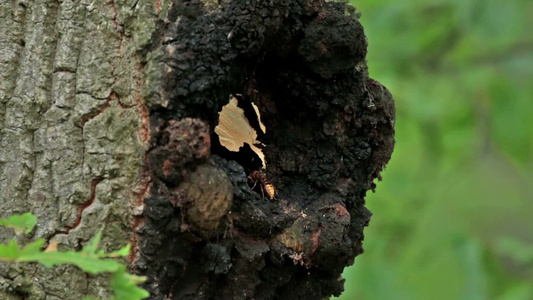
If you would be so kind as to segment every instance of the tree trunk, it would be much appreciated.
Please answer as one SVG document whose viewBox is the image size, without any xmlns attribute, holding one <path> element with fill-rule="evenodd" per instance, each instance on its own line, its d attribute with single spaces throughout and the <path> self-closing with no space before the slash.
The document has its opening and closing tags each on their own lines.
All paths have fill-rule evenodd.
<svg viewBox="0 0 533 300">
<path fill-rule="evenodd" d="M 154 4 L 115 3 L 111 1 L 41 0 L 17 1 L 1 0 L 0 8 L 0 218 L 31 210 L 38 218 L 38 224 L 32 238 L 44 237 L 47 241 L 58 240 L 60 249 L 80 249 L 99 229 L 104 229 L 102 247 L 108 250 L 119 249 L 131 240 L 134 221 L 133 211 L 142 204 L 142 198 L 149 183 L 149 175 L 143 165 L 149 137 L 147 110 L 140 96 L 143 67 L 135 42 L 144 32 L 132 30 L 142 22 L 155 23 Z M 61 266 L 48 270 L 36 264 L 2 265 L 0 269 L 0 299 L 81 299 L 88 294 L 108 298 L 108 278 L 88 276 L 74 267 Z M 0 240 L 5 241 L 9 236 L 2 230 Z"/>
<path fill-rule="evenodd" d="M 343 268 L 362 252 L 363 228 L 369 223 L 370 213 L 364 206 L 364 196 L 390 158 L 394 144 L 394 104 L 388 90 L 368 77 L 365 58 L 367 42 L 357 16 L 346 5 L 322 0 L 177 0 L 173 1 L 83 0 L 1 1 L 0 8 L 0 218 L 31 210 L 38 218 L 38 224 L 31 237 L 59 242 L 60 249 L 78 249 L 103 227 L 102 247 L 111 252 L 131 241 L 130 270 L 149 277 L 145 286 L 153 299 L 323 299 L 341 293 L 344 281 L 339 280 Z M 88 294 L 108 299 L 107 276 L 88 276 L 73 267 L 63 266 L 47 269 L 34 264 L 0 265 L 0 299 L 79 299 Z M 234 96 L 256 133 L 267 162 L 265 169 L 248 144 L 238 152 L 229 151 L 215 132 L 221 108 Z M 255 104 L 267 131 L 259 130 L 259 116 L 250 108 Z M 0 231 L 1 242 L 11 237 L 9 231 Z"/>
</svg>

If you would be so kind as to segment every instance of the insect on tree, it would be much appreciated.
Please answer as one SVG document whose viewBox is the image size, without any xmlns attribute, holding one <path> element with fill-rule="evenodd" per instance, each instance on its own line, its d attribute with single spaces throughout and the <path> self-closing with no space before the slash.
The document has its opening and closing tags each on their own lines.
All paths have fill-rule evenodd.
<svg viewBox="0 0 533 300">
<path fill-rule="evenodd" d="M 248 177 L 249 181 L 253 182 L 252 190 L 255 188 L 258 182 L 263 196 L 264 197 L 266 193 L 266 195 L 269 199 L 273 199 L 275 198 L 276 190 L 273 184 L 268 179 L 266 175 L 263 171 L 253 171 Z"/>
</svg>

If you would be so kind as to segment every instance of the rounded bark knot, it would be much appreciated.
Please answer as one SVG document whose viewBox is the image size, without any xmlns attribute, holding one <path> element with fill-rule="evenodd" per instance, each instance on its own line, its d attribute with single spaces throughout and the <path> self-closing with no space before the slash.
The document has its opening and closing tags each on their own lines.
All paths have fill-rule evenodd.
<svg viewBox="0 0 533 300">
<path fill-rule="evenodd" d="M 210 142 L 209 126 L 202 120 L 191 118 L 186 118 L 179 121 L 171 120 L 169 121 L 165 131 L 168 135 L 168 147 L 184 158 L 189 160 L 206 158 L 209 156 Z"/>
<path fill-rule="evenodd" d="M 298 51 L 302 58 L 307 62 L 310 69 L 323 78 L 328 79 L 340 72 L 352 68 L 365 59 L 367 48 L 367 43 L 363 28 L 359 21 L 354 17 L 347 17 L 345 11 L 345 6 L 341 5 L 339 6 L 334 3 L 327 3 L 319 12 L 310 25 L 305 28 L 304 37 L 299 46 Z"/>
<path fill-rule="evenodd" d="M 309 1 L 305 1 L 301 4 L 303 4 L 304 11 L 306 15 L 316 15 L 321 10 L 324 5 L 324 1 L 320 0 L 307 0 Z"/>
<path fill-rule="evenodd" d="M 208 124 L 202 120 L 191 118 L 185 118 L 179 121 L 173 120 L 168 121 L 165 127 L 158 134 L 156 140 L 157 146 L 150 152 L 150 161 L 151 167 L 157 176 L 171 186 L 175 186 L 181 181 L 183 168 L 187 164 L 194 162 L 201 163 L 209 158 L 211 143 Z"/>
<path fill-rule="evenodd" d="M 180 196 L 179 203 L 174 204 L 184 206 L 184 210 L 186 219 L 190 224 L 192 229 L 206 238 L 210 237 L 216 234 L 216 230 L 222 217 L 224 217 L 228 212 L 233 200 L 233 186 L 228 176 L 223 170 L 211 165 L 201 165 L 182 182 L 177 189 Z"/>
<path fill-rule="evenodd" d="M 275 240 L 281 243 L 286 249 L 288 256 L 293 260 L 294 264 L 299 264 L 308 268 L 318 265 L 323 266 L 329 262 L 338 260 L 342 258 L 349 259 L 353 254 L 352 246 L 353 242 L 349 239 L 347 233 L 349 230 L 351 219 L 350 213 L 335 197 L 326 195 L 320 200 L 301 211 L 300 216 L 296 219 L 294 223 L 281 234 L 275 237 Z"/>
<path fill-rule="evenodd" d="M 369 77 L 365 85 L 369 96 L 365 104 L 369 109 L 373 110 L 382 109 L 383 113 L 381 114 L 382 120 L 379 120 L 383 123 L 390 129 L 388 130 L 393 130 L 394 128 L 396 113 L 396 111 L 393 98 L 390 92 L 387 88 L 377 81 Z"/>
</svg>

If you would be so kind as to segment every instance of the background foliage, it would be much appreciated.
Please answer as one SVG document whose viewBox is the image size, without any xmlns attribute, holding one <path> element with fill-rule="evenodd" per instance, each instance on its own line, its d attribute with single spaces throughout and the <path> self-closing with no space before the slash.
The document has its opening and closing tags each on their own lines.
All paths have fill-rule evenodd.
<svg viewBox="0 0 533 300">
<path fill-rule="evenodd" d="M 384 181 L 378 184 L 377 193 L 368 195 L 367 204 L 374 214 L 369 228 L 365 230 L 365 254 L 355 259 L 355 266 L 345 269 L 346 291 L 339 299 L 533 299 L 533 116 L 533 2 L 526 0 L 434 0 L 428 1 L 406 0 L 351 0 L 362 15 L 361 20 L 369 41 L 368 63 L 371 77 L 386 85 L 395 97 L 397 109 L 396 137 L 397 145 L 391 161 L 383 175 Z"/>
</svg>

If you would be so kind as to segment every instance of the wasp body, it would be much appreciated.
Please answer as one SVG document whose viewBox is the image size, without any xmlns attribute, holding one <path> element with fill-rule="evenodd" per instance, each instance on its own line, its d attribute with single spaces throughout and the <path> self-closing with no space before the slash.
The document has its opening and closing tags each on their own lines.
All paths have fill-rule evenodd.
<svg viewBox="0 0 533 300">
<path fill-rule="evenodd" d="M 253 181 L 253 186 L 252 188 L 253 190 L 258 183 L 260 184 L 261 191 L 263 194 L 263 198 L 266 194 L 268 198 L 273 199 L 275 198 L 276 190 L 274 186 L 268 179 L 266 175 L 263 171 L 253 171 L 248 177 L 248 178 L 252 183 Z"/>
</svg>

